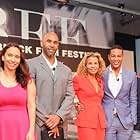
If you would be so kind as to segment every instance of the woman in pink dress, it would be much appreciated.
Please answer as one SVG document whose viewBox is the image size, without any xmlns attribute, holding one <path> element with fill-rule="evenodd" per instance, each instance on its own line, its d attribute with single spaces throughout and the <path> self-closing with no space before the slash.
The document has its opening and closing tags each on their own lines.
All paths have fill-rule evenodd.
<svg viewBox="0 0 140 140">
<path fill-rule="evenodd" d="M 29 74 L 29 70 L 21 49 L 18 44 L 12 43 L 8 43 L 3 49 L 0 56 L 0 62 L 1 66 L 0 75 L 0 140 L 35 140 L 34 134 L 35 128 L 35 95 L 36 91 L 34 81 L 30 78 Z"/>
</svg>

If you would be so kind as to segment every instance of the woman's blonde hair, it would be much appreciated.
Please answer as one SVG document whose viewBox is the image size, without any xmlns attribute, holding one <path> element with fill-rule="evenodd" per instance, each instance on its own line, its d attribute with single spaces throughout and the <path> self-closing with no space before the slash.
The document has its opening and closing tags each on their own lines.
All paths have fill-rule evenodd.
<svg viewBox="0 0 140 140">
<path fill-rule="evenodd" d="M 90 57 L 96 57 L 98 59 L 99 65 L 99 70 L 96 75 L 98 77 L 102 77 L 104 70 L 105 72 L 106 65 L 105 67 L 105 62 L 102 57 L 100 53 L 96 52 L 94 53 L 92 52 L 88 53 L 90 52 L 86 53 L 85 55 L 79 64 L 77 70 L 77 75 L 87 75 L 87 67 L 86 69 L 87 59 Z"/>
</svg>

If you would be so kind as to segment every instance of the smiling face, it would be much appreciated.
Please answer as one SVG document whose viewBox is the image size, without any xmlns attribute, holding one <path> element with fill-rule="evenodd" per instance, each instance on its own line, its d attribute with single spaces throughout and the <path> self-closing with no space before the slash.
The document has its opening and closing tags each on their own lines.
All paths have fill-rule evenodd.
<svg viewBox="0 0 140 140">
<path fill-rule="evenodd" d="M 2 57 L 2 61 L 4 62 L 4 70 L 7 70 L 5 69 L 12 71 L 16 71 L 16 70 L 20 63 L 21 58 L 20 57 L 20 50 L 16 47 L 13 46 L 13 47 L 8 48 L 5 53 L 4 53 Z"/>
<path fill-rule="evenodd" d="M 51 32 L 49 33 L 48 33 L 44 36 L 42 42 L 41 40 L 41 45 L 43 49 L 43 53 L 47 58 L 51 58 L 54 57 L 57 50 L 59 46 L 59 40 L 57 34 L 53 33 L 55 32 Z"/>
<path fill-rule="evenodd" d="M 99 69 L 99 62 L 97 57 L 96 57 L 90 56 L 92 57 L 88 57 L 87 60 L 86 65 L 87 73 L 91 75 L 96 75 L 98 73 Z"/>
<path fill-rule="evenodd" d="M 123 50 L 116 48 L 111 50 L 109 56 L 108 54 L 108 58 L 110 62 L 111 66 L 113 70 L 120 70 L 123 60 Z"/>
</svg>

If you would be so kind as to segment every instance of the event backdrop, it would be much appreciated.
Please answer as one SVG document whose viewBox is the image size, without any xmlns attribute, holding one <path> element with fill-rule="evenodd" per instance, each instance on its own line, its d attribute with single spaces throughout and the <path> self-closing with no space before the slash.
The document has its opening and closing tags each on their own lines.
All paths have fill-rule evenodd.
<svg viewBox="0 0 140 140">
<path fill-rule="evenodd" d="M 36 56 L 41 53 L 41 49 L 39 40 L 41 39 L 43 34 L 49 31 L 53 31 L 57 32 L 59 36 L 61 41 L 61 45 L 59 50 L 57 54 L 58 59 L 70 67 L 74 71 L 75 71 L 79 62 L 86 52 L 100 52 L 105 60 L 108 66 L 107 53 L 109 48 L 114 42 L 114 36 L 112 16 L 109 12 L 101 11 L 94 9 L 90 9 L 83 7 L 76 7 L 72 5 L 64 5 L 57 2 L 53 0 L 34 0 L 26 1 L 28 0 L 21 1 L 15 0 L 13 1 L 5 0 L 0 2 L 0 51 L 4 47 L 7 42 L 13 41 L 19 43 L 23 49 L 25 53 L 27 58 L 31 58 Z M 134 69 L 133 56 L 133 52 L 128 50 L 126 57 L 127 57 L 129 52 L 131 56 L 130 61 L 132 62 L 132 66 L 125 64 L 130 69 Z"/>
</svg>

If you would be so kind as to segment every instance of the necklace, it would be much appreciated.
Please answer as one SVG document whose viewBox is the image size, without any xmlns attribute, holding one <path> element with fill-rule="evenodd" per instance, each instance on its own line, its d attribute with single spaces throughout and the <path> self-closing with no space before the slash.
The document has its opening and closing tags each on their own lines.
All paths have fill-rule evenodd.
<svg viewBox="0 0 140 140">
<path fill-rule="evenodd" d="M 15 83 L 16 81 L 16 79 L 7 79 L 9 78 L 3 80 L 7 83 Z"/>
<path fill-rule="evenodd" d="M 15 86 L 17 83 L 16 77 L 9 77 L 3 73 L 0 74 L 1 75 L 0 80 L 0 82 L 4 85 L 8 87 L 13 86 Z"/>
</svg>

